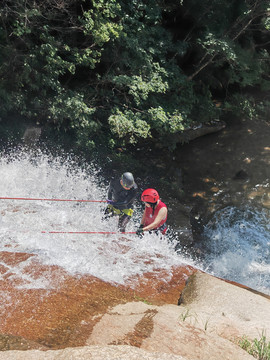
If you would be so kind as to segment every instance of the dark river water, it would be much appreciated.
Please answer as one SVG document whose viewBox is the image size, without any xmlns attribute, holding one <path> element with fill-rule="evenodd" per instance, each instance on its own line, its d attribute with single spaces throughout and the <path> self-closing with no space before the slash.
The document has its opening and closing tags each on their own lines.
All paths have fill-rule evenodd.
<svg viewBox="0 0 270 360">
<path fill-rule="evenodd" d="M 197 139 L 179 148 L 175 157 L 175 167 L 183 169 L 183 187 L 185 195 L 184 200 L 188 204 L 196 208 L 195 215 L 204 225 L 198 230 L 203 230 L 202 234 L 192 243 L 191 247 L 198 246 L 202 266 L 205 270 L 222 277 L 239 282 L 269 294 L 270 290 L 270 189 L 269 185 L 270 177 L 270 126 L 265 122 L 256 120 L 252 121 L 231 121 L 225 129 L 217 133 L 207 135 Z M 177 223 L 177 214 L 174 219 Z"/>
</svg>

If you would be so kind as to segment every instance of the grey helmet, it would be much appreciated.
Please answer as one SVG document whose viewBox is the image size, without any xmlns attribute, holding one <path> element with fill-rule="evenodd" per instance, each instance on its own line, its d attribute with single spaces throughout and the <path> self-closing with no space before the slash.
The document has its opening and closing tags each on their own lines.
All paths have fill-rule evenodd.
<svg viewBox="0 0 270 360">
<path fill-rule="evenodd" d="M 133 187 L 135 182 L 134 179 L 133 174 L 129 172 L 124 172 L 126 173 L 122 174 L 121 178 L 122 182 L 123 185 L 128 188 L 132 188 Z"/>
</svg>

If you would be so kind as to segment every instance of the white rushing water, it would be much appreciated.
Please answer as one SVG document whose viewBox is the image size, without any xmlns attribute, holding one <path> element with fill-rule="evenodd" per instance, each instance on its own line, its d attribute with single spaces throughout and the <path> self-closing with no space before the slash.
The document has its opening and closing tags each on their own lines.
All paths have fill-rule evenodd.
<svg viewBox="0 0 270 360">
<path fill-rule="evenodd" d="M 102 219 L 106 203 L 92 202 L 59 202 L 31 200 L 10 200 L 0 199 L 0 251 L 8 253 L 25 253 L 33 255 L 23 261 L 7 263 L 0 255 L 0 278 L 20 279 L 17 287 L 50 289 L 57 285 L 53 272 L 42 272 L 38 275 L 29 271 L 38 262 L 45 265 L 58 266 L 72 275 L 90 274 L 103 280 L 120 284 L 129 283 L 132 287 L 131 279 L 146 272 L 157 271 L 156 269 L 170 269 L 174 265 L 189 264 L 217 276 L 243 284 L 270 295 L 270 237 L 269 212 L 250 209 L 239 209 L 228 207 L 218 212 L 205 230 L 205 239 L 203 245 L 205 256 L 201 264 L 196 263 L 180 250 L 175 253 L 175 243 L 148 233 L 141 239 L 133 234 L 124 235 L 116 234 L 73 234 L 67 232 L 117 232 L 117 220 L 113 218 L 105 221 Z M 60 157 L 39 152 L 34 154 L 19 149 L 10 154 L 1 153 L 0 162 L 0 197 L 52 199 L 106 200 L 107 185 L 101 185 L 93 164 L 84 164 L 83 169 L 72 156 Z M 135 206 L 135 215 L 128 225 L 126 231 L 136 231 L 141 214 L 141 208 Z M 49 233 L 52 231 L 65 233 Z"/>
<path fill-rule="evenodd" d="M 270 226 L 269 222 L 270 216 L 270 211 L 265 209 L 258 209 L 246 206 L 241 209 L 229 206 L 216 213 L 214 217 L 205 229 L 204 247 L 207 253 L 204 263 L 205 270 L 215 275 L 240 283 L 270 295 Z"/>
<path fill-rule="evenodd" d="M 175 253 L 173 244 L 162 238 L 147 234 L 141 239 L 132 234 L 123 236 L 118 234 L 53 234 L 49 231 L 72 232 L 104 232 L 117 231 L 117 220 L 114 218 L 107 221 L 102 220 L 106 203 L 66 202 L 60 202 L 29 200 L 12 200 L 0 199 L 0 251 L 34 254 L 23 262 L 8 265 L 0 259 L 0 265 L 5 271 L 0 272 L 0 276 L 23 279 L 19 286 L 27 288 L 51 288 L 53 282 L 50 273 L 41 276 L 31 275 L 31 271 L 25 271 L 36 260 L 45 265 L 56 265 L 73 275 L 91 274 L 103 280 L 122 284 L 132 277 L 158 268 L 170 269 L 173 264 L 178 265 L 191 262 Z M 82 170 L 71 156 L 65 159 L 40 152 L 34 155 L 17 149 L 13 154 L 2 154 L 0 161 L 0 197 L 52 199 L 106 200 L 107 186 L 99 186 L 94 167 L 86 164 Z M 128 224 L 126 231 L 134 231 L 139 226 L 136 217 Z M 139 210 L 135 209 L 138 218 L 140 218 Z"/>
</svg>

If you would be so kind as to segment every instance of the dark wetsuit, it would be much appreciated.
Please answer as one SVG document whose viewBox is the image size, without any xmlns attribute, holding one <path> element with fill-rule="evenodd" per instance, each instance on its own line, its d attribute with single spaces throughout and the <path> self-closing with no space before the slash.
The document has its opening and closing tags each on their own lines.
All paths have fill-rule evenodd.
<svg viewBox="0 0 270 360">
<path fill-rule="evenodd" d="M 119 215 L 119 221 L 118 226 L 120 231 L 124 232 L 125 228 L 133 213 L 133 203 L 137 195 L 138 191 L 138 187 L 136 183 L 134 183 L 133 187 L 128 190 L 124 189 L 120 182 L 120 179 L 113 179 L 110 183 L 108 194 L 108 200 L 112 200 L 113 204 L 108 206 L 106 213 L 111 213 L 115 215 Z"/>
</svg>

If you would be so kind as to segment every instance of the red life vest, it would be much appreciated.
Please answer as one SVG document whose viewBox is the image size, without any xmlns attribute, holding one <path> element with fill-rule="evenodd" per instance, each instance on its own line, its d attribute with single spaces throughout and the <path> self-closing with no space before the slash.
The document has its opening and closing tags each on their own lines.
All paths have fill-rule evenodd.
<svg viewBox="0 0 270 360">
<path fill-rule="evenodd" d="M 164 207 L 168 208 L 167 207 L 162 201 L 159 201 L 155 209 L 153 211 L 152 207 L 146 207 L 145 212 L 144 226 L 148 226 L 149 224 L 153 223 L 160 209 Z M 156 227 L 155 229 L 157 229 L 162 226 L 166 222 L 167 218 L 167 214 L 166 217 L 166 218 L 161 221 Z"/>
</svg>

